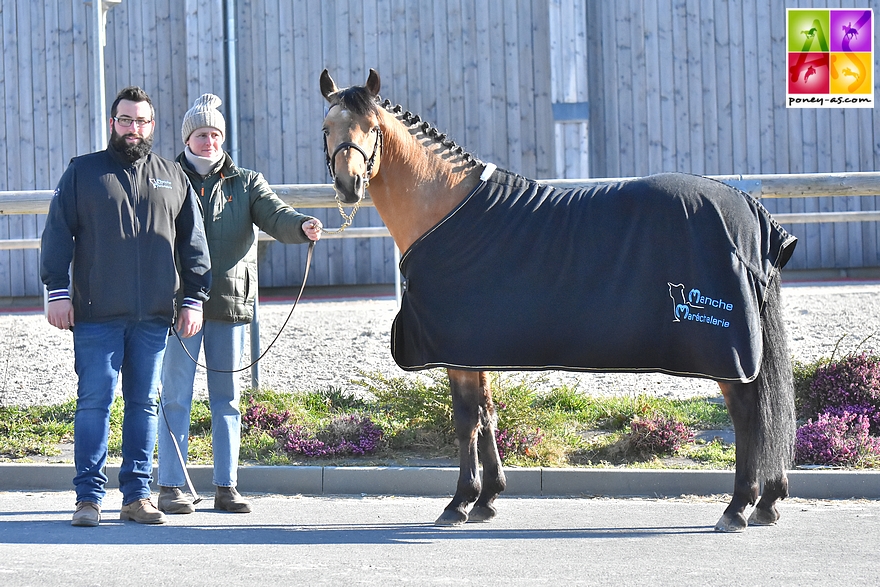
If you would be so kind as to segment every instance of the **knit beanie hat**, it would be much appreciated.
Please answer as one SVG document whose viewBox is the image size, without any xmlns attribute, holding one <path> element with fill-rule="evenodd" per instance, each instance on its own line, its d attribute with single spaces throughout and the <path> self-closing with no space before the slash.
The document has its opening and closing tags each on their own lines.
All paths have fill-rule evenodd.
<svg viewBox="0 0 880 587">
<path fill-rule="evenodd" d="M 225 139 L 225 120 L 223 116 L 217 109 L 222 103 L 221 99 L 217 96 L 209 93 L 205 93 L 195 100 L 192 107 L 185 113 L 181 130 L 181 135 L 184 143 L 186 143 L 190 136 L 196 129 L 204 127 L 211 127 L 215 128 L 221 132 Z"/>
</svg>

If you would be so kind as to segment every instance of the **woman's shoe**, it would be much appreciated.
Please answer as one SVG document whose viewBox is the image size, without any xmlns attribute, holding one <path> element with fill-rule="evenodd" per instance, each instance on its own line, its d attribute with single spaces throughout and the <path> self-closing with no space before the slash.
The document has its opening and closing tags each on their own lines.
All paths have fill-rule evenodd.
<svg viewBox="0 0 880 587">
<path fill-rule="evenodd" d="M 251 513 L 251 504 L 240 495 L 234 487 L 229 487 L 217 486 L 217 492 L 215 493 L 214 504 L 214 509 L 236 513 Z"/>
</svg>

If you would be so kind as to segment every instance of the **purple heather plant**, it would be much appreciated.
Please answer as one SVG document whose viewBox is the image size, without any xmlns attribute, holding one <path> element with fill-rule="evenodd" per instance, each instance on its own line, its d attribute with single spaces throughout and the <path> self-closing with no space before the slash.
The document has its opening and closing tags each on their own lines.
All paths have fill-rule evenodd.
<svg viewBox="0 0 880 587">
<path fill-rule="evenodd" d="M 353 414 L 333 417 L 325 428 L 314 432 L 301 425 L 281 427 L 269 432 L 287 453 L 315 457 L 346 456 L 371 454 L 380 447 L 382 439 L 382 430 L 367 416 Z"/>
<path fill-rule="evenodd" d="M 636 418 L 631 421 L 629 440 L 630 446 L 635 452 L 653 454 L 663 454 L 676 453 L 686 444 L 693 441 L 694 435 L 688 426 L 678 421 L 661 416 L 643 418 Z"/>
<path fill-rule="evenodd" d="M 801 464 L 812 464 L 836 466 L 856 466 L 862 464 L 865 459 L 880 457 L 880 440 L 870 435 L 870 423 L 867 415 L 843 411 L 840 415 L 822 413 L 815 422 L 811 419 L 804 425 L 799 428 L 796 434 L 796 463 Z"/>
<path fill-rule="evenodd" d="M 258 404 L 250 397 L 249 404 L 242 416 L 242 424 L 245 430 L 249 430 L 253 429 L 267 431 L 271 431 L 276 429 L 283 425 L 290 417 L 290 412 L 286 411 L 279 413 L 270 412 L 265 406 Z"/>
<path fill-rule="evenodd" d="M 880 434 L 880 360 L 864 352 L 859 355 L 851 355 L 837 362 L 824 365 L 817 368 L 813 379 L 801 405 L 801 418 L 814 418 L 826 412 L 839 415 L 845 412 L 852 414 L 863 414 L 868 418 L 873 435 Z"/>
<path fill-rule="evenodd" d="M 515 455 L 526 456 L 534 456 L 533 448 L 544 440 L 544 435 L 538 427 L 534 430 L 529 430 L 525 431 L 506 429 L 500 430 L 496 428 L 495 432 L 496 444 L 498 448 L 499 456 L 502 462 Z"/>
</svg>

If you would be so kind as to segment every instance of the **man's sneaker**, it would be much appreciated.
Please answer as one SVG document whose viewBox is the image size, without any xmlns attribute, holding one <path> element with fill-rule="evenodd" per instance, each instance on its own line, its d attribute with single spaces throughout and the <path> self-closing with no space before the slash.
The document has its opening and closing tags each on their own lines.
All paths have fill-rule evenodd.
<svg viewBox="0 0 880 587">
<path fill-rule="evenodd" d="M 227 487 L 217 486 L 217 492 L 215 493 L 214 504 L 214 509 L 237 513 L 251 513 L 251 504 L 240 495 L 234 487 Z"/>
<path fill-rule="evenodd" d="M 170 514 L 190 514 L 195 512 L 195 507 L 192 501 L 177 487 L 170 487 L 160 486 L 160 491 L 158 499 L 158 509 L 163 512 Z"/>
<path fill-rule="evenodd" d="M 98 526 L 101 519 L 101 506 L 92 502 L 83 501 L 77 503 L 75 512 L 72 518 L 71 525 L 75 526 L 92 527 Z"/>
<path fill-rule="evenodd" d="M 149 498 L 144 498 L 122 506 L 120 513 L 120 520 L 131 520 L 143 524 L 164 524 L 167 520 L 163 513 L 158 510 L 151 502 Z"/>
</svg>

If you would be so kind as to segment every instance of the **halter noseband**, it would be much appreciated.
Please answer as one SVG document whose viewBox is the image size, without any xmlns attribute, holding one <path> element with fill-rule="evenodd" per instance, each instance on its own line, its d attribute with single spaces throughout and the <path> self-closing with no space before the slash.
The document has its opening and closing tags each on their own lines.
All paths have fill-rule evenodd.
<svg viewBox="0 0 880 587">
<path fill-rule="evenodd" d="M 364 181 L 364 187 L 368 187 L 377 155 L 380 151 L 383 143 L 383 135 L 381 129 L 377 125 L 374 129 L 377 136 L 372 153 L 369 157 L 364 149 L 355 143 L 348 141 L 340 143 L 335 149 L 331 155 L 328 148 L 326 137 L 323 139 L 326 163 L 331 179 L 335 180 L 336 176 L 335 167 L 335 157 L 341 150 L 348 149 L 354 149 L 362 155 L 365 161 L 366 165 L 364 173 L 362 177 Z"/>
</svg>

